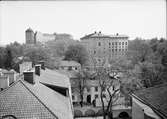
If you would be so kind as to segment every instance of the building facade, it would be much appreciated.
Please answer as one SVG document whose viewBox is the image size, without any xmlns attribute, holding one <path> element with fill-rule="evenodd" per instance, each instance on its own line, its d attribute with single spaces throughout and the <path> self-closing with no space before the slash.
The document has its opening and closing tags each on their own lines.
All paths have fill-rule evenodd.
<svg viewBox="0 0 167 119">
<path fill-rule="evenodd" d="M 72 36 L 70 34 L 62 33 L 55 33 L 51 34 L 47 33 L 43 33 L 38 31 L 34 32 L 31 28 L 28 28 L 25 32 L 26 36 L 25 34 L 26 40 L 26 44 L 35 44 L 39 42 L 43 44 L 44 44 L 49 41 L 60 40 L 68 39 L 72 39 Z"/>
<path fill-rule="evenodd" d="M 128 39 L 129 37 L 125 35 L 119 35 L 118 33 L 115 35 L 105 35 L 100 32 L 94 32 L 94 33 L 87 35 L 86 35 L 80 39 L 82 44 L 86 47 L 87 50 L 91 57 L 93 57 L 97 64 L 101 63 L 106 62 L 111 59 L 115 57 L 124 56 L 128 50 Z"/>
<path fill-rule="evenodd" d="M 26 43 L 27 44 L 35 44 L 36 42 L 35 38 L 35 34 L 33 30 L 30 28 L 29 28 L 25 31 Z"/>
</svg>

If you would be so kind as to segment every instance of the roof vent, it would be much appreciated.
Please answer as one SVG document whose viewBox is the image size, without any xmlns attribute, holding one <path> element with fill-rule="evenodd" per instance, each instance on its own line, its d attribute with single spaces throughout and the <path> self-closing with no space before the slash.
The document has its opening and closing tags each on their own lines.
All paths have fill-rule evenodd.
<svg viewBox="0 0 167 119">
<path fill-rule="evenodd" d="M 95 31 L 94 33 L 96 34 L 98 32 Z"/>
<path fill-rule="evenodd" d="M 99 31 L 99 34 L 101 34 L 101 31 Z"/>
<path fill-rule="evenodd" d="M 40 61 L 37 63 L 41 64 L 41 69 L 45 70 L 45 62 L 44 61 Z"/>
</svg>

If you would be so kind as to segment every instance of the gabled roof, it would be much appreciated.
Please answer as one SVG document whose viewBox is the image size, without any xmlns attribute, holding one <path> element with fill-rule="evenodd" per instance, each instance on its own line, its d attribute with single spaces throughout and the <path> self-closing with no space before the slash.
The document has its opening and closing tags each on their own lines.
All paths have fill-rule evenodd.
<svg viewBox="0 0 167 119">
<path fill-rule="evenodd" d="M 64 96 L 58 92 L 42 84 L 44 81 L 44 83 L 62 87 L 69 88 L 70 84 L 68 77 L 67 77 L 56 72 L 48 69 L 44 69 L 46 70 L 41 70 L 41 75 L 39 76 L 35 75 L 35 84 L 31 84 L 23 80 L 20 80 L 14 84 L 6 90 L 0 92 L 0 117 L 4 115 L 11 115 L 11 114 L 19 118 L 38 118 L 43 119 L 41 118 L 48 119 L 52 119 L 56 118 L 61 119 L 73 119 L 71 100 L 70 96 Z"/>
<path fill-rule="evenodd" d="M 1 92 L 0 93 L 0 117 L 4 116 L 5 115 L 13 115 L 18 118 L 32 118 L 49 119 L 56 119 L 57 117 L 54 113 L 50 111 L 50 109 L 45 106 L 42 101 L 33 94 L 21 80 L 20 80 L 7 89 Z"/>
<path fill-rule="evenodd" d="M 157 86 L 149 88 L 144 88 L 146 89 L 139 90 L 133 93 L 135 94 L 132 95 L 137 96 L 137 98 L 138 98 L 155 111 L 160 114 L 161 114 L 167 118 L 167 83 L 165 84 L 157 85 Z"/>
</svg>

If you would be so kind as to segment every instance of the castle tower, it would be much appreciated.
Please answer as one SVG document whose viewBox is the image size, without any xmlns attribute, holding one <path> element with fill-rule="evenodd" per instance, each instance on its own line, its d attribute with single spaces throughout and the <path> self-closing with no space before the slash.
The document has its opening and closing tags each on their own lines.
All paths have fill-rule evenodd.
<svg viewBox="0 0 167 119">
<path fill-rule="evenodd" d="M 29 28 L 25 31 L 26 37 L 26 44 L 35 44 L 34 33 L 32 29 L 30 28 Z"/>
</svg>

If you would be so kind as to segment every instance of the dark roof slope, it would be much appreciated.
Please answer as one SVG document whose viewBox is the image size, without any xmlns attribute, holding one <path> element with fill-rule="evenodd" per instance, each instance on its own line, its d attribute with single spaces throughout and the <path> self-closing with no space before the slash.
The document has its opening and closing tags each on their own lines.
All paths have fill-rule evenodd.
<svg viewBox="0 0 167 119">
<path fill-rule="evenodd" d="M 15 118 L 32 118 L 49 119 L 54 119 L 58 117 L 55 115 L 31 92 L 21 80 L 14 84 L 9 88 L 1 92 L 0 93 L 0 117 L 6 115 L 13 115 L 17 117 Z"/>
<path fill-rule="evenodd" d="M 97 32 L 93 33 L 83 36 L 85 37 L 80 38 L 81 40 L 85 39 L 94 38 L 128 38 L 128 36 L 126 35 L 122 35 L 118 34 L 114 35 L 107 35 L 100 33 L 95 33 Z"/>
<path fill-rule="evenodd" d="M 154 87 L 148 88 L 147 88 L 140 90 L 137 91 L 133 94 L 135 95 L 140 99 L 150 106 L 152 107 L 150 108 L 153 108 L 160 113 L 164 115 L 163 116 L 167 117 L 167 82 L 166 84 L 162 84 Z"/>
</svg>

